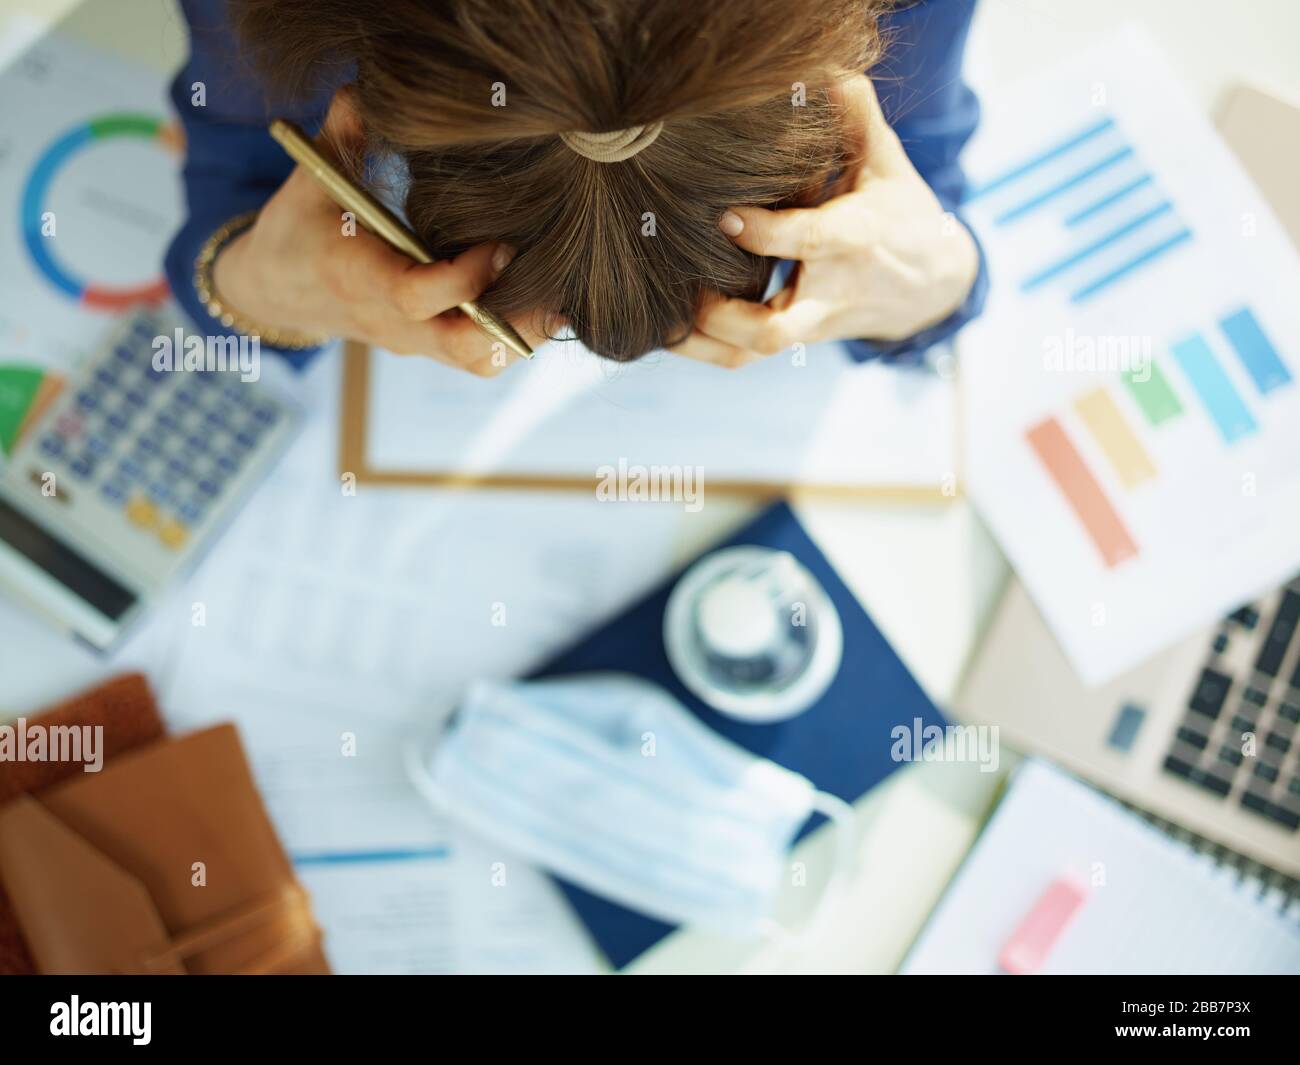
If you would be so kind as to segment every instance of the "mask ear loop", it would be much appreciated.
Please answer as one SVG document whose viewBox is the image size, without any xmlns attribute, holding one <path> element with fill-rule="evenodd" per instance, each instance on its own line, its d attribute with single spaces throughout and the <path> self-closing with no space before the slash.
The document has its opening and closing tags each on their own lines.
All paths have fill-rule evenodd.
<svg viewBox="0 0 1300 1065">
<path fill-rule="evenodd" d="M 820 928 L 824 919 L 844 893 L 855 853 L 856 837 L 856 817 L 854 808 L 837 796 L 826 792 L 814 791 L 811 804 L 812 810 L 821 813 L 832 821 L 835 834 L 833 867 L 820 897 L 811 914 L 799 929 L 789 929 L 774 918 L 766 918 L 761 925 L 762 934 L 774 941 L 789 946 L 797 946 L 809 942 Z"/>
<path fill-rule="evenodd" d="M 427 738 L 423 743 L 415 739 L 408 740 L 403 746 L 402 758 L 409 780 L 424 800 L 437 812 L 442 812 L 444 808 L 442 797 L 431 781 L 431 776 L 426 760 L 429 744 Z"/>
</svg>

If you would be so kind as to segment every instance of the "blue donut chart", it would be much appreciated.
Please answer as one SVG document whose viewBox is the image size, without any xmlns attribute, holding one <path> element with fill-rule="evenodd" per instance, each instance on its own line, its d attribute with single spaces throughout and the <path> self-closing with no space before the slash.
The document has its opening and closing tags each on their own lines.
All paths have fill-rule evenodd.
<svg viewBox="0 0 1300 1065">
<path fill-rule="evenodd" d="M 21 199 L 21 227 L 28 252 L 38 271 L 57 289 L 72 299 L 89 307 L 105 310 L 120 310 L 142 302 L 155 302 L 166 296 L 168 287 L 165 277 L 132 287 L 111 287 L 80 279 L 57 260 L 50 250 L 51 241 L 42 233 L 42 220 L 53 179 L 71 157 L 103 140 L 123 136 L 154 141 L 167 150 L 172 150 L 171 129 L 162 118 L 138 113 L 120 112 L 97 117 L 64 133 L 43 152 L 28 177 Z"/>
</svg>

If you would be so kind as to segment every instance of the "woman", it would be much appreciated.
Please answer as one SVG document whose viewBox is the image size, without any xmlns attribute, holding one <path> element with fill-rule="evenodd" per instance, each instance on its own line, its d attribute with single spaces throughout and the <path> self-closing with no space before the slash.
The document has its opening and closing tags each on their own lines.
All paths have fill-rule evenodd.
<svg viewBox="0 0 1300 1065">
<path fill-rule="evenodd" d="M 510 318 L 534 345 L 563 322 L 593 351 L 623 361 L 660 347 L 731 368 L 803 341 L 849 339 L 857 356 L 914 357 L 979 312 L 984 285 L 976 243 L 951 213 L 963 187 L 956 156 L 975 125 L 978 107 L 958 75 L 973 0 L 933 0 L 897 10 L 877 0 L 734 0 L 713 5 L 681 0 L 185 0 L 193 53 L 172 88 L 187 134 L 186 186 L 191 215 L 167 256 L 169 273 L 182 303 L 212 332 L 226 331 L 218 317 L 303 361 L 327 336 L 348 335 L 400 353 L 417 353 L 487 376 L 505 363 L 455 305 L 471 298 Z M 352 164 L 381 148 L 401 160 L 407 218 L 441 261 L 419 266 L 340 220 L 338 208 L 272 142 L 264 127 L 274 113 L 317 127 L 327 148 Z M 771 256 L 799 263 L 784 290 L 761 304 Z M 882 92 L 856 72 L 870 65 Z"/>
</svg>

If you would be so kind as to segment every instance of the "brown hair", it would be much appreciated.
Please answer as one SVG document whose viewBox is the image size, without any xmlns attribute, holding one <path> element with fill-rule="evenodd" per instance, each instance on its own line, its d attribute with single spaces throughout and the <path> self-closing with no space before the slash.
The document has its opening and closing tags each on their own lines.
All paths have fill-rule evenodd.
<svg viewBox="0 0 1300 1065">
<path fill-rule="evenodd" d="M 727 206 L 813 203 L 832 171 L 844 164 L 828 89 L 837 79 L 874 61 L 878 43 L 874 14 L 883 4 L 862 0 L 232 0 L 240 38 L 271 86 L 300 93 L 355 75 L 360 114 L 373 143 L 399 152 L 410 170 L 405 209 L 411 224 L 440 259 L 486 241 L 504 241 L 519 253 L 481 302 L 499 315 L 562 314 L 588 349 L 623 362 L 686 337 L 705 289 L 753 299 L 761 297 L 771 263 L 736 248 L 716 227 Z M 557 136 L 566 131 L 601 132 L 663 120 L 663 131 L 651 145 L 625 162 L 599 163 L 580 156 Z"/>
</svg>

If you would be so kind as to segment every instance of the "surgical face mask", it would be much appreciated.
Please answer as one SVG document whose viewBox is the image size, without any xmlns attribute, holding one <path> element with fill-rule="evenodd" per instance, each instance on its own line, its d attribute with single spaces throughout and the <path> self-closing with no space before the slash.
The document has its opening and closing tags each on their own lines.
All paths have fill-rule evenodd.
<svg viewBox="0 0 1300 1065">
<path fill-rule="evenodd" d="M 591 674 L 536 682 L 475 684 L 432 750 L 410 749 L 408 763 L 414 782 L 440 811 L 574 884 L 663 920 L 739 937 L 785 933 L 769 916 L 788 865 L 787 849 L 814 810 L 838 822 L 837 884 L 850 855 L 852 810 L 838 798 L 817 791 L 807 779 L 739 747 L 714 732 L 668 694 L 639 678 L 615 674 Z"/>
</svg>

